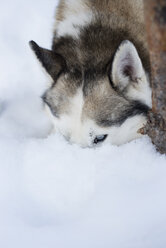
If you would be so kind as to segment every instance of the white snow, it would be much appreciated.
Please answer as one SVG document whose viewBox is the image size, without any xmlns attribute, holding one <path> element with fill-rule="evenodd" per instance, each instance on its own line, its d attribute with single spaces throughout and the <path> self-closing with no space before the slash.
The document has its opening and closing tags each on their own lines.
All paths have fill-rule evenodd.
<svg viewBox="0 0 166 248">
<path fill-rule="evenodd" d="M 59 134 L 49 135 L 50 124 L 43 110 L 40 97 L 46 86 L 47 78 L 36 61 L 28 46 L 28 41 L 33 39 L 42 46 L 49 48 L 51 45 L 53 18 L 56 1 L 50 0 L 23 1 L 19 0 L 0 1 L 0 129 L 0 248 L 7 248 L 103 248 L 166 248 L 166 156 L 162 156 L 156 152 L 149 139 L 145 137 L 141 139 L 119 147 L 108 145 L 95 149 L 82 149 L 75 145 L 70 145 Z"/>
</svg>

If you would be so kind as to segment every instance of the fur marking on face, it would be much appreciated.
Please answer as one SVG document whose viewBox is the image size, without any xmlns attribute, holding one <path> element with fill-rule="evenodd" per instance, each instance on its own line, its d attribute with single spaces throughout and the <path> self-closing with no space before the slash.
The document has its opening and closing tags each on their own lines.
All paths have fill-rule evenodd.
<svg viewBox="0 0 166 248">
<path fill-rule="evenodd" d="M 59 24 L 57 28 L 56 33 L 57 37 L 62 37 L 67 35 L 71 36 L 75 38 L 78 38 L 80 34 L 81 28 L 82 28 L 90 23 L 92 19 L 92 14 L 91 12 L 87 12 L 87 13 L 78 13 L 73 16 L 69 16 L 71 17 L 67 19 L 60 23 Z"/>
<path fill-rule="evenodd" d="M 78 144 L 84 147 L 94 147 L 106 143 L 118 145 L 128 142 L 141 136 L 138 130 L 144 126 L 147 120 L 147 113 L 152 104 L 151 100 L 150 75 L 150 66 L 149 55 L 147 47 L 145 30 L 143 20 L 143 4 L 142 0 L 130 0 L 60 0 L 56 14 L 56 20 L 52 47 L 50 50 L 42 48 L 34 42 L 30 42 L 31 46 L 37 57 L 52 79 L 51 85 L 44 93 L 42 98 L 46 105 L 47 109 L 55 130 L 60 132 L 69 142 Z"/>
<path fill-rule="evenodd" d="M 76 38 L 78 38 L 80 33 L 81 28 L 82 28 L 90 23 L 91 23 L 93 17 L 93 13 L 91 9 L 87 7 L 86 0 L 79 0 L 75 1 L 71 0 L 65 0 L 63 8 L 64 6 L 65 12 L 64 10 L 63 12 L 63 18 L 55 24 L 56 28 L 56 36 L 58 37 L 62 37 L 67 35 Z M 60 8 L 59 12 L 61 12 L 62 11 Z"/>
</svg>

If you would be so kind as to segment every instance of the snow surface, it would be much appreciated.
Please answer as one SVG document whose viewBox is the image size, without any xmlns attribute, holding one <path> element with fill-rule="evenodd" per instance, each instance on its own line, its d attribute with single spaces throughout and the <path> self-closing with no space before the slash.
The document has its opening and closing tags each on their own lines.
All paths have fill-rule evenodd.
<svg viewBox="0 0 166 248">
<path fill-rule="evenodd" d="M 40 96 L 46 87 L 47 78 L 29 48 L 28 41 L 33 39 L 42 46 L 49 48 L 51 44 L 54 12 L 56 1 L 48 0 L 25 1 L 21 0 L 0 0 L 0 122 L 0 248 L 71 248 L 166 248 L 166 157 L 158 154 L 147 137 L 141 139 L 119 147 L 108 145 L 95 149 L 82 149 L 75 145 L 70 145 L 59 134 L 49 135 L 50 124 L 44 112 Z"/>
</svg>

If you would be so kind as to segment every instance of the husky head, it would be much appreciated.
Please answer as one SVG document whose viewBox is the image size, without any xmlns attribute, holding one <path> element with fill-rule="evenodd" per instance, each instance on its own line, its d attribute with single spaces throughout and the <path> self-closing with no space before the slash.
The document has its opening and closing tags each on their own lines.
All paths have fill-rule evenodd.
<svg viewBox="0 0 166 248">
<path fill-rule="evenodd" d="M 138 131 L 146 122 L 146 116 L 148 111 L 151 106 L 151 91 L 147 74 L 144 69 L 143 65 L 136 48 L 132 42 L 126 40 L 122 42 L 114 54 L 111 62 L 103 66 L 83 65 L 85 66 L 76 65 L 72 67 L 67 63 L 67 59 L 54 51 L 41 48 L 33 40 L 30 44 L 40 61 L 53 80 L 51 87 L 45 93 L 42 98 L 53 122 L 56 130 L 59 130 L 69 142 L 91 147 L 104 143 L 108 143 L 119 145 L 140 137 L 141 135 Z"/>
</svg>

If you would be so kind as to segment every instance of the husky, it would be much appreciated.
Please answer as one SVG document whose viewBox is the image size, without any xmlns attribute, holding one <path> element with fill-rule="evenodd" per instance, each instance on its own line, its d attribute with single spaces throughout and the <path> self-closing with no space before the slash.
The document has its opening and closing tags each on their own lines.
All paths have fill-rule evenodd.
<svg viewBox="0 0 166 248">
<path fill-rule="evenodd" d="M 56 11 L 52 46 L 51 50 L 45 49 L 36 44 L 34 41 L 30 41 L 31 47 L 44 68 L 51 77 L 50 87 L 45 92 L 42 97 L 55 129 L 61 133 L 69 142 L 78 144 L 84 147 L 93 147 L 100 144 L 109 143 L 116 145 L 120 145 L 141 137 L 141 135 L 138 130 L 146 124 L 147 120 L 147 113 L 151 107 L 150 66 L 148 49 L 144 24 L 143 0 L 60 0 Z"/>
</svg>

